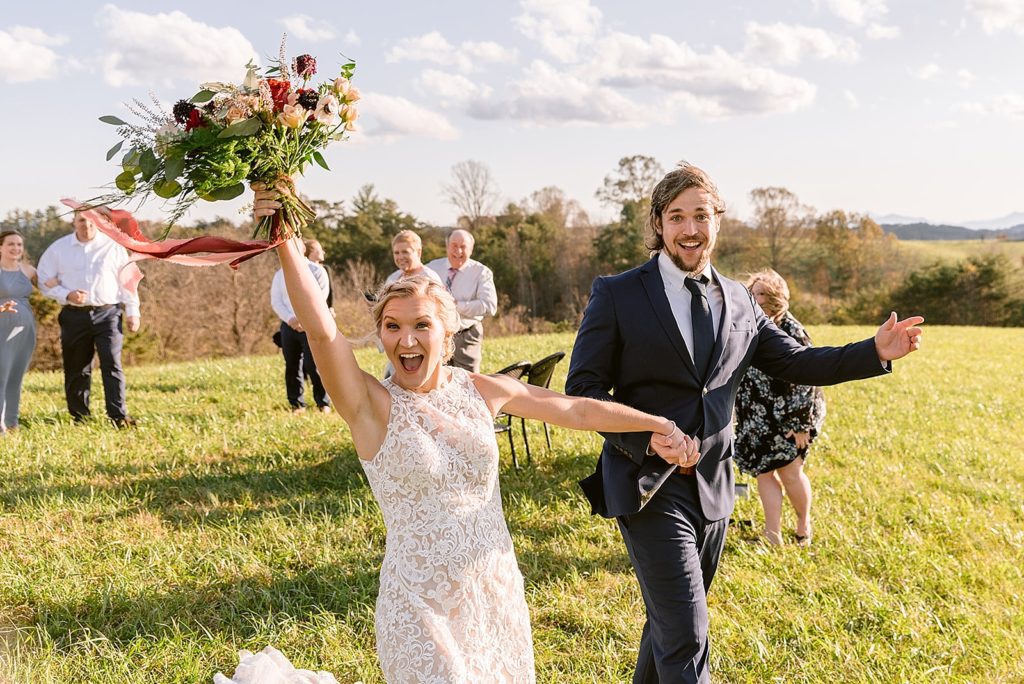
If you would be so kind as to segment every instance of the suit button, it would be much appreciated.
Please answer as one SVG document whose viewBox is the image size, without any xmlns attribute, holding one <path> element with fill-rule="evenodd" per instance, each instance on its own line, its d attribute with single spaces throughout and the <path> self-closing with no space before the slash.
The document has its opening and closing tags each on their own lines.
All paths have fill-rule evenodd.
<svg viewBox="0 0 1024 684">
<path fill-rule="evenodd" d="M 706 396 L 707 395 L 709 391 L 707 387 L 704 387 L 702 390 L 702 395 Z"/>
</svg>

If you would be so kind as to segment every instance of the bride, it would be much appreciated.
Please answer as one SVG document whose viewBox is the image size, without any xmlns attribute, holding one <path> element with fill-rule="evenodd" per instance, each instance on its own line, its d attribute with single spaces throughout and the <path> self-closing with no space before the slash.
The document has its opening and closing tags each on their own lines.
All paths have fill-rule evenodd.
<svg viewBox="0 0 1024 684">
<path fill-rule="evenodd" d="M 373 309 L 377 331 L 395 374 L 382 382 L 359 368 L 350 343 L 340 333 L 318 287 L 292 240 L 277 247 L 290 300 L 306 333 L 322 379 L 338 411 L 350 427 L 355 448 L 382 512 L 387 531 L 375 617 L 376 643 L 381 666 L 387 682 L 534 682 L 535 676 L 529 621 L 522 580 L 502 511 L 498 480 L 498 451 L 492 419 L 500 411 L 576 429 L 610 432 L 652 432 L 651 449 L 667 461 L 684 467 L 696 463 L 699 446 L 667 420 L 616 403 L 569 397 L 504 377 L 476 374 L 443 365 L 453 352 L 453 337 L 459 323 L 454 301 L 443 286 L 419 275 L 384 287 Z M 271 216 L 280 206 L 278 192 L 255 185 L 254 216 Z"/>
</svg>

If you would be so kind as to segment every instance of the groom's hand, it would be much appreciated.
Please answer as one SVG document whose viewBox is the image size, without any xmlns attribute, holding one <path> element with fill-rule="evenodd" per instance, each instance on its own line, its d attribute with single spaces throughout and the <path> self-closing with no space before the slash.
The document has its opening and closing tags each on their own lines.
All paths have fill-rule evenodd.
<svg viewBox="0 0 1024 684">
<path fill-rule="evenodd" d="M 700 440 L 694 437 L 690 437 L 676 429 L 671 435 L 652 434 L 650 445 L 652 450 L 664 460 L 669 463 L 685 469 L 690 468 L 698 462 L 700 457 Z"/>
<path fill-rule="evenodd" d="M 877 331 L 874 338 L 876 350 L 878 357 L 883 363 L 901 358 L 919 349 L 923 332 L 919 325 L 924 322 L 924 318 L 920 316 L 913 316 L 899 322 L 896 312 L 892 312 L 889 318 Z"/>
</svg>

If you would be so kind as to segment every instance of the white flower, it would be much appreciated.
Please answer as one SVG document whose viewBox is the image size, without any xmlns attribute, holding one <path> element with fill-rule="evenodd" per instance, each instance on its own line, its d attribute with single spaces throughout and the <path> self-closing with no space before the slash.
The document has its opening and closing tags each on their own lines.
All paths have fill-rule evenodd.
<svg viewBox="0 0 1024 684">
<path fill-rule="evenodd" d="M 240 662 L 231 679 L 218 672 L 214 677 L 214 684 L 338 684 L 337 680 L 332 674 L 322 671 L 318 672 L 302 669 L 296 669 L 285 656 L 271 646 L 267 646 L 263 651 L 255 654 L 246 650 L 239 651 Z"/>
<path fill-rule="evenodd" d="M 319 97 L 314 113 L 314 118 L 319 122 L 326 125 L 331 126 L 335 125 L 338 120 L 340 108 L 340 104 L 335 96 L 330 94 Z"/>
<path fill-rule="evenodd" d="M 237 88 L 236 85 L 219 82 L 205 82 L 200 84 L 200 89 L 220 93 L 231 93 L 236 92 Z"/>
<path fill-rule="evenodd" d="M 258 90 L 260 80 L 254 67 L 249 67 L 242 84 L 242 87 L 247 90 Z"/>
</svg>

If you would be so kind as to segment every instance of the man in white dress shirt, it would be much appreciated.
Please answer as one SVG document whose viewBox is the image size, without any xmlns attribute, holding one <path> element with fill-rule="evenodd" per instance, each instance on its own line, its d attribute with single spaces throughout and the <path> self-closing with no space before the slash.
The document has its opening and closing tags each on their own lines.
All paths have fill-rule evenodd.
<svg viewBox="0 0 1024 684">
<path fill-rule="evenodd" d="M 118 279 L 119 270 L 130 261 L 127 250 L 102 233 L 83 213 L 74 213 L 74 232 L 55 241 L 43 252 L 38 265 L 38 282 L 43 293 L 63 305 L 59 315 L 66 400 L 69 412 L 77 423 L 90 416 L 89 402 L 93 356 L 99 355 L 107 415 L 117 427 L 129 427 L 135 424 L 126 407 L 126 383 L 121 361 L 123 343 L 122 308 L 129 332 L 136 332 L 140 325 L 139 296 L 123 288 Z"/>
<path fill-rule="evenodd" d="M 330 411 L 330 400 L 324 387 L 316 367 L 305 332 L 295 315 L 285 285 L 283 269 L 279 269 L 273 277 L 270 294 L 272 308 L 281 321 L 280 332 L 282 353 L 285 361 L 285 380 L 287 399 L 294 413 L 304 413 L 306 407 L 304 396 L 304 376 L 309 375 L 313 389 L 313 397 L 319 411 L 326 413 Z M 329 292 L 329 276 L 322 266 L 307 259 L 307 265 L 318 283 L 326 302 Z M 295 240 L 301 252 L 305 255 L 305 244 L 300 240 Z"/>
<path fill-rule="evenodd" d="M 481 263 L 470 258 L 475 242 L 473 237 L 467 230 L 457 229 L 446 237 L 447 257 L 433 260 L 426 265 L 436 272 L 454 297 L 460 318 L 460 330 L 455 336 L 455 353 L 449 364 L 473 372 L 479 372 L 481 363 L 483 330 L 482 322 L 483 316 L 493 316 L 497 310 L 497 298 L 492 271 Z"/>
</svg>

